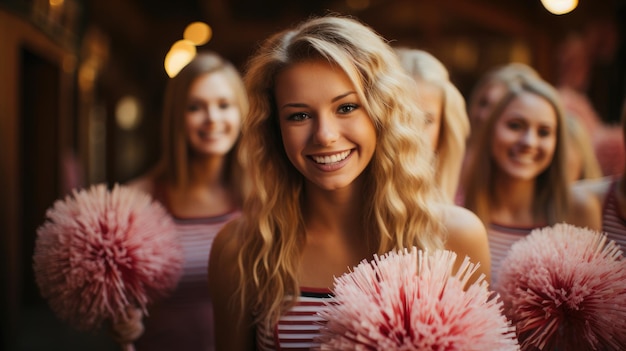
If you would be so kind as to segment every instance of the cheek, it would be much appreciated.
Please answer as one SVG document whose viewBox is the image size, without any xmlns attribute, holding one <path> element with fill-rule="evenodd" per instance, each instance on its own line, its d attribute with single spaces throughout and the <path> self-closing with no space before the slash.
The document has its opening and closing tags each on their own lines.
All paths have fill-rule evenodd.
<svg viewBox="0 0 626 351">
<path fill-rule="evenodd" d="M 364 122 L 359 124 L 363 126 L 360 130 L 360 139 L 364 141 L 365 143 L 370 145 L 372 149 L 376 149 L 377 138 L 377 134 L 376 129 L 372 121 L 367 117 Z"/>
<path fill-rule="evenodd" d="M 556 140 L 552 139 L 553 140 L 545 140 L 543 144 L 542 143 L 544 151 L 550 160 L 552 160 L 556 151 Z"/>
<path fill-rule="evenodd" d="M 202 124 L 202 118 L 201 114 L 192 112 L 187 112 L 184 117 L 185 121 L 185 127 L 188 131 L 192 129 L 197 127 Z"/>
<path fill-rule="evenodd" d="M 514 140 L 512 133 L 508 131 L 505 127 L 500 125 L 496 125 L 494 129 L 493 135 L 492 138 L 492 145 L 503 144 L 507 144 L 511 142 L 513 138 Z"/>
<path fill-rule="evenodd" d="M 515 144 L 511 137 L 511 133 L 507 133 L 506 131 L 495 128 L 490 144 L 489 142 L 490 147 L 489 151 L 493 158 L 500 160 L 506 158 L 512 144 Z M 500 163 L 500 161 L 497 162 Z"/>
<path fill-rule="evenodd" d="M 303 148 L 306 142 L 306 138 L 304 138 L 302 134 L 302 130 L 296 129 L 283 128 L 281 127 L 280 131 L 285 152 L 292 163 L 296 163 L 296 159 L 300 152 Z"/>
<path fill-rule="evenodd" d="M 237 134 L 241 131 L 242 119 L 241 115 L 239 111 L 239 110 L 234 109 L 230 114 L 229 112 L 228 119 L 229 123 L 233 129 Z"/>
</svg>

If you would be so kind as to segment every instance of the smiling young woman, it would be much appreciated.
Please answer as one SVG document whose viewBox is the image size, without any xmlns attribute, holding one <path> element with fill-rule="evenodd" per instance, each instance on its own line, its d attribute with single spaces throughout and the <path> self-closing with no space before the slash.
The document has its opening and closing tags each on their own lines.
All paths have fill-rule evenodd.
<svg viewBox="0 0 626 351">
<path fill-rule="evenodd" d="M 320 325 L 316 313 L 331 293 L 334 279 L 365 259 L 397 249 L 416 247 L 427 250 L 448 248 L 457 252 L 460 262 L 468 255 L 473 262 L 480 262 L 480 273 L 489 274 L 489 257 L 485 228 L 476 216 L 466 209 L 446 204 L 434 183 L 432 154 L 425 137 L 425 117 L 415 102 L 410 77 L 404 73 L 393 50 L 382 37 L 364 24 L 348 17 L 328 16 L 308 20 L 295 27 L 270 36 L 251 59 L 244 77 L 250 100 L 250 113 L 243 122 L 241 152 L 253 190 L 245 197 L 242 217 L 228 225 L 218 234 L 210 256 L 209 271 L 210 291 L 214 304 L 218 350 L 281 349 L 308 349 L 315 347 Z M 296 330 L 301 330 L 299 340 L 292 340 Z"/>
<path fill-rule="evenodd" d="M 205 351 L 214 349 L 213 305 L 207 293 L 207 277 L 208 255 L 217 232 L 229 221 L 239 216 L 242 204 L 242 168 L 235 155 L 240 139 L 242 120 L 248 110 L 248 102 L 243 80 L 235 66 L 214 52 L 199 52 L 197 56 L 174 77 L 169 80 L 166 89 L 163 110 L 163 150 L 158 164 L 150 171 L 129 182 L 128 186 L 147 192 L 164 205 L 173 218 L 184 251 L 183 276 L 172 296 L 151 307 L 146 317 L 139 310 L 132 314 L 132 320 L 114 326 L 114 334 L 123 339 L 123 335 L 138 335 L 145 325 L 145 330 L 135 343 L 136 350 L 168 350 L 177 349 Z"/>
<path fill-rule="evenodd" d="M 477 134 L 475 149 L 468 161 L 467 175 L 462 184 L 465 193 L 464 205 L 478 215 L 487 226 L 492 263 L 492 281 L 496 281 L 500 263 L 513 243 L 530 233 L 533 229 L 563 222 L 596 230 L 600 230 L 599 202 L 584 191 L 573 190 L 567 177 L 565 116 L 555 89 L 540 78 L 528 77 L 509 83 L 503 96 L 496 104 Z"/>
</svg>

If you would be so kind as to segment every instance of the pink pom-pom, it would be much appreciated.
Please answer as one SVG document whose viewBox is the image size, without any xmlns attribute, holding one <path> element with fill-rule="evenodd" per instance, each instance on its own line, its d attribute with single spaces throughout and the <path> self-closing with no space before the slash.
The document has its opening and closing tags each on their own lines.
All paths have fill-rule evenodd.
<svg viewBox="0 0 626 351">
<path fill-rule="evenodd" d="M 626 262 L 622 258 L 620 248 L 612 241 L 608 241 L 605 234 L 563 223 L 535 230 L 528 236 L 514 244 L 502 264 L 496 289 L 501 294 L 505 307 L 505 312 L 516 326 L 522 350 L 626 350 Z"/>
<path fill-rule="evenodd" d="M 59 318 L 82 330 L 94 329 L 107 319 L 114 321 L 126 316 L 126 307 L 135 306 L 146 312 L 146 305 L 169 293 L 176 286 L 182 271 L 182 249 L 178 240 L 173 220 L 161 205 L 145 193 L 123 186 L 116 185 L 109 191 L 104 183 L 85 190 L 75 191 L 63 200 L 57 200 L 47 212 L 44 224 L 38 228 L 33 259 L 35 277 L 41 293 Z"/>
<path fill-rule="evenodd" d="M 503 314 L 501 302 L 489 291 L 482 275 L 472 284 L 467 283 L 478 267 L 466 259 L 456 274 L 452 274 L 456 256 L 454 252 L 441 250 L 428 254 L 414 248 L 410 251 L 393 251 L 381 257 L 375 256 L 372 262 L 363 261 L 353 271 L 335 279 L 335 298 L 319 313 L 326 321 L 320 338 L 322 350 L 477 350 L 519 350 L 514 330 Z"/>
</svg>

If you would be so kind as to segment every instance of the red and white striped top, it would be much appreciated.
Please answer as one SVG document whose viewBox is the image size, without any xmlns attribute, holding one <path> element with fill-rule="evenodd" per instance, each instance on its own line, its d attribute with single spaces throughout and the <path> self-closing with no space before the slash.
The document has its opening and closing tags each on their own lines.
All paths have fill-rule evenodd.
<svg viewBox="0 0 626 351">
<path fill-rule="evenodd" d="M 491 260 L 491 280 L 492 284 L 496 282 L 502 263 L 509 251 L 512 245 L 519 240 L 530 234 L 531 231 L 538 227 L 512 227 L 491 223 L 488 228 L 488 237 Z"/>
<path fill-rule="evenodd" d="M 332 298 L 331 290 L 321 289 L 303 288 L 300 296 L 295 306 L 290 309 L 286 314 L 281 317 L 277 325 L 271 331 L 260 325 L 257 331 L 257 348 L 261 351 L 279 350 L 284 351 L 298 351 L 315 349 L 320 346 L 319 342 L 315 339 L 320 336 L 320 330 L 323 325 L 324 321 L 317 313 L 325 307 L 325 302 Z"/>
<path fill-rule="evenodd" d="M 241 215 L 239 210 L 234 210 L 223 215 L 203 218 L 173 218 L 181 241 L 184 259 L 182 277 L 172 295 L 158 302 L 148 308 L 149 315 L 144 318 L 145 333 L 135 342 L 135 350 L 140 351 L 181 350 L 210 351 L 214 350 L 213 319 L 213 310 L 208 291 L 208 278 L 207 274 L 209 254 L 214 240 L 220 229 L 229 221 Z"/>
<path fill-rule="evenodd" d="M 608 239 L 615 241 L 621 247 L 623 254 L 626 249 L 626 220 L 621 215 L 621 209 L 618 201 L 617 194 L 618 189 L 617 184 L 617 180 L 614 180 L 611 184 L 603 205 L 602 218 L 602 231 L 607 234 Z"/>
</svg>

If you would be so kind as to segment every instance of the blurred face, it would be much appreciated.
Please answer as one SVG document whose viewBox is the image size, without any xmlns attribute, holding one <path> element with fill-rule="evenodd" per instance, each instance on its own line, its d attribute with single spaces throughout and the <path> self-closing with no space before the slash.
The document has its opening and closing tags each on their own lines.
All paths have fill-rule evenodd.
<svg viewBox="0 0 626 351">
<path fill-rule="evenodd" d="M 477 96 L 475 101 L 470 108 L 469 115 L 470 122 L 472 126 L 472 130 L 478 130 L 479 126 L 483 124 L 487 119 L 496 103 L 506 94 L 506 87 L 503 83 L 497 82 L 490 82 L 481 88 Z"/>
<path fill-rule="evenodd" d="M 443 110 L 443 92 L 439 87 L 432 83 L 420 81 L 417 97 L 418 106 L 425 112 L 426 118 L 426 134 L 433 151 L 437 152 L 439 141 L 439 136 L 441 127 Z"/>
<path fill-rule="evenodd" d="M 497 168 L 503 175 L 522 180 L 532 180 L 548 168 L 552 160 L 555 151 L 557 139 L 557 117 L 555 111 L 548 101 L 541 97 L 532 93 L 524 92 L 511 101 L 495 124 L 491 152 Z"/>
<path fill-rule="evenodd" d="M 225 155 L 230 151 L 238 138 L 241 126 L 241 115 L 236 98 L 236 94 L 225 74 L 218 72 L 213 72 L 198 77 L 192 84 L 190 88 L 185 116 L 185 125 L 189 146 L 193 153 L 199 155 Z"/>
<path fill-rule="evenodd" d="M 372 158 L 376 147 L 376 130 L 369 116 L 362 106 L 355 88 L 347 76 L 341 69 L 322 60 L 297 63 L 283 71 L 277 76 L 275 90 L 280 129 L 286 153 L 289 159 L 308 181 L 325 190 L 334 190 L 347 187 L 360 176 Z"/>
</svg>

